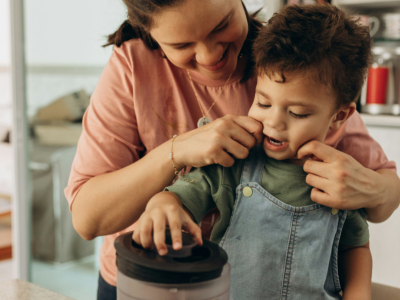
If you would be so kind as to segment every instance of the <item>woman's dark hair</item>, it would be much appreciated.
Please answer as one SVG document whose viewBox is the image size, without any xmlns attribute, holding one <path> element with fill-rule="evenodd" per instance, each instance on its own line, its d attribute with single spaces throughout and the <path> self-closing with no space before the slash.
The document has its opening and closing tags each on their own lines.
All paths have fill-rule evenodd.
<svg viewBox="0 0 400 300">
<path fill-rule="evenodd" d="M 152 16 L 163 8 L 170 8 L 179 5 L 186 0 L 123 0 L 128 12 L 128 19 L 121 24 L 117 31 L 109 35 L 107 43 L 103 47 L 113 45 L 120 47 L 123 42 L 133 39 L 141 39 L 150 50 L 155 50 L 159 48 L 158 44 L 151 36 L 149 32 L 152 25 L 153 20 Z M 259 30 L 263 26 L 261 22 L 255 18 L 258 12 L 251 15 L 249 15 L 242 1 L 243 8 L 244 8 L 249 28 L 248 34 L 243 46 L 241 53 L 248 56 L 249 60 L 244 72 L 241 82 L 247 81 L 253 74 L 254 62 L 251 54 L 252 44 Z"/>
<path fill-rule="evenodd" d="M 343 11 L 332 5 L 291 5 L 285 7 L 273 15 L 265 27 L 261 29 L 253 45 L 253 54 L 255 58 L 256 70 L 259 75 L 265 75 L 269 76 L 278 75 L 285 83 L 285 73 L 303 72 L 318 84 L 323 84 L 331 88 L 337 98 L 337 106 L 346 105 L 357 100 L 372 61 L 371 40 L 368 27 L 360 25 L 358 20 L 345 14 Z"/>
</svg>

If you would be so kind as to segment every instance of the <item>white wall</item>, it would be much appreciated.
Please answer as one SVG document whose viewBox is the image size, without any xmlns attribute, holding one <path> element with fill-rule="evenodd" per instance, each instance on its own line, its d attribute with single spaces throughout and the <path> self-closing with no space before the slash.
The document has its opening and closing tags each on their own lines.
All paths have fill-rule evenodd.
<svg viewBox="0 0 400 300">
<path fill-rule="evenodd" d="M 104 65 L 106 62 L 111 52 L 111 47 L 104 49 L 100 46 L 106 42 L 105 36 L 115 31 L 126 17 L 126 12 L 121 0 L 29 0 L 25 2 L 25 25 L 26 47 L 26 61 L 28 65 L 59 65 Z"/>
<path fill-rule="evenodd" d="M 10 22 L 10 13 L 9 0 L 0 0 L 0 132 L 4 132 L 7 128 L 11 127 L 12 121 L 12 112 L 11 108 L 12 104 L 11 83 L 11 45 Z"/>
<path fill-rule="evenodd" d="M 400 209 L 397 209 L 389 219 L 383 223 L 379 224 L 370 224 L 370 246 L 373 259 L 373 281 L 383 284 L 394 286 L 400 289 Z M 398 174 L 400 174 L 400 127 L 389 127 L 367 126 L 369 132 L 372 137 L 379 142 L 389 159 L 395 161 L 398 169 Z"/>
<path fill-rule="evenodd" d="M 87 93 L 92 93 L 103 68 L 110 56 L 113 47 L 102 48 L 101 45 L 105 44 L 107 35 L 113 33 L 126 18 L 126 10 L 121 0 L 26 0 L 25 4 L 25 26 L 27 77 L 27 93 L 28 115 L 33 116 L 39 108 L 64 95 L 84 88 Z"/>
<path fill-rule="evenodd" d="M 111 51 L 111 47 L 105 49 L 99 48 L 105 41 L 104 36 L 113 33 L 126 17 L 126 10 L 121 0 L 26 0 L 25 5 L 25 17 L 27 60 L 27 65 L 104 65 Z M 261 11 L 262 16 L 270 17 L 279 7 L 279 1 L 261 0 L 245 0 L 249 10 L 253 11 L 265 4 L 265 10 Z M 3 2 L 8 0 L 0 0 Z"/>
<path fill-rule="evenodd" d="M 1 39 L 0 48 L 0 68 L 11 65 L 11 58 L 10 54 L 11 50 L 10 39 L 10 15 L 9 0 L 0 0 L 0 41 Z"/>
</svg>

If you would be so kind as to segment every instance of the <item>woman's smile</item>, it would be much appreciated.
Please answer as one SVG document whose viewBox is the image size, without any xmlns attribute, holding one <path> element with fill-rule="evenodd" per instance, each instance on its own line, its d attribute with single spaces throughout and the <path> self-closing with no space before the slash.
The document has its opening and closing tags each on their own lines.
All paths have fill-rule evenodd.
<svg viewBox="0 0 400 300">
<path fill-rule="evenodd" d="M 227 48 L 220 59 L 216 64 L 212 65 L 205 65 L 198 63 L 200 66 L 208 70 L 209 71 L 217 71 L 221 69 L 225 66 L 229 59 L 229 45 Z"/>
</svg>

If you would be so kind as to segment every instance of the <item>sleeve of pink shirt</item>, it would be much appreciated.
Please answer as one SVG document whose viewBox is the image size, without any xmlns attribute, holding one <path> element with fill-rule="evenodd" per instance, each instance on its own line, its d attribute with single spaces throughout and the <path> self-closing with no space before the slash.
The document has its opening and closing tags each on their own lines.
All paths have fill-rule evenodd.
<svg viewBox="0 0 400 300">
<path fill-rule="evenodd" d="M 356 111 L 343 125 L 339 130 L 329 132 L 324 143 L 350 155 L 365 167 L 373 170 L 384 169 L 389 169 L 396 173 L 396 165 L 394 161 L 389 161 L 380 145 L 370 136 L 366 127 L 357 111 Z"/>
<path fill-rule="evenodd" d="M 90 105 L 83 118 L 83 132 L 79 141 L 76 155 L 73 163 L 68 186 L 65 190 L 65 194 L 71 208 L 72 203 L 83 184 L 93 177 L 120 169 L 138 160 L 144 154 L 144 147 L 141 142 L 137 129 L 136 114 L 132 99 L 133 95 L 132 61 L 129 51 L 122 46 L 119 48 L 115 48 L 103 72 L 94 92 L 91 97 Z"/>
</svg>

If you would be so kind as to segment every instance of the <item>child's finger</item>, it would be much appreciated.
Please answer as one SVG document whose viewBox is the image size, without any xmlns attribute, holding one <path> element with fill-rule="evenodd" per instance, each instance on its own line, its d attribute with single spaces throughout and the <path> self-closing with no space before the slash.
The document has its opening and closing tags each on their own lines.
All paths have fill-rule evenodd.
<svg viewBox="0 0 400 300">
<path fill-rule="evenodd" d="M 140 239 L 142 247 L 146 249 L 151 249 L 153 244 L 152 234 L 153 232 L 153 221 L 151 218 L 142 216 L 143 217 L 140 228 Z"/>
<path fill-rule="evenodd" d="M 153 225 L 154 223 L 153 234 L 154 243 L 158 251 L 159 255 L 164 256 L 162 255 L 166 255 L 168 251 L 165 242 L 166 221 L 165 215 L 159 215 L 155 217 L 154 218 Z"/>
<path fill-rule="evenodd" d="M 136 244 L 137 243 L 138 245 L 142 245 L 142 243 L 140 237 L 140 231 L 141 225 L 143 221 L 143 214 L 139 219 L 137 223 L 137 225 L 133 233 L 132 238 Z"/>
<path fill-rule="evenodd" d="M 178 250 L 182 248 L 182 227 L 181 216 L 180 212 L 179 212 L 175 210 L 171 210 L 173 211 L 169 211 L 167 216 L 168 220 L 168 224 L 170 228 L 170 229 L 172 244 L 174 250 Z"/>
<path fill-rule="evenodd" d="M 189 217 L 188 216 L 186 221 L 185 219 L 185 230 L 195 237 L 198 242 L 199 245 L 201 246 L 203 243 L 201 230 L 199 226 Z"/>
<path fill-rule="evenodd" d="M 139 245 L 141 245 L 140 236 L 140 218 L 139 221 L 133 233 L 132 238 L 135 243 Z"/>
</svg>

